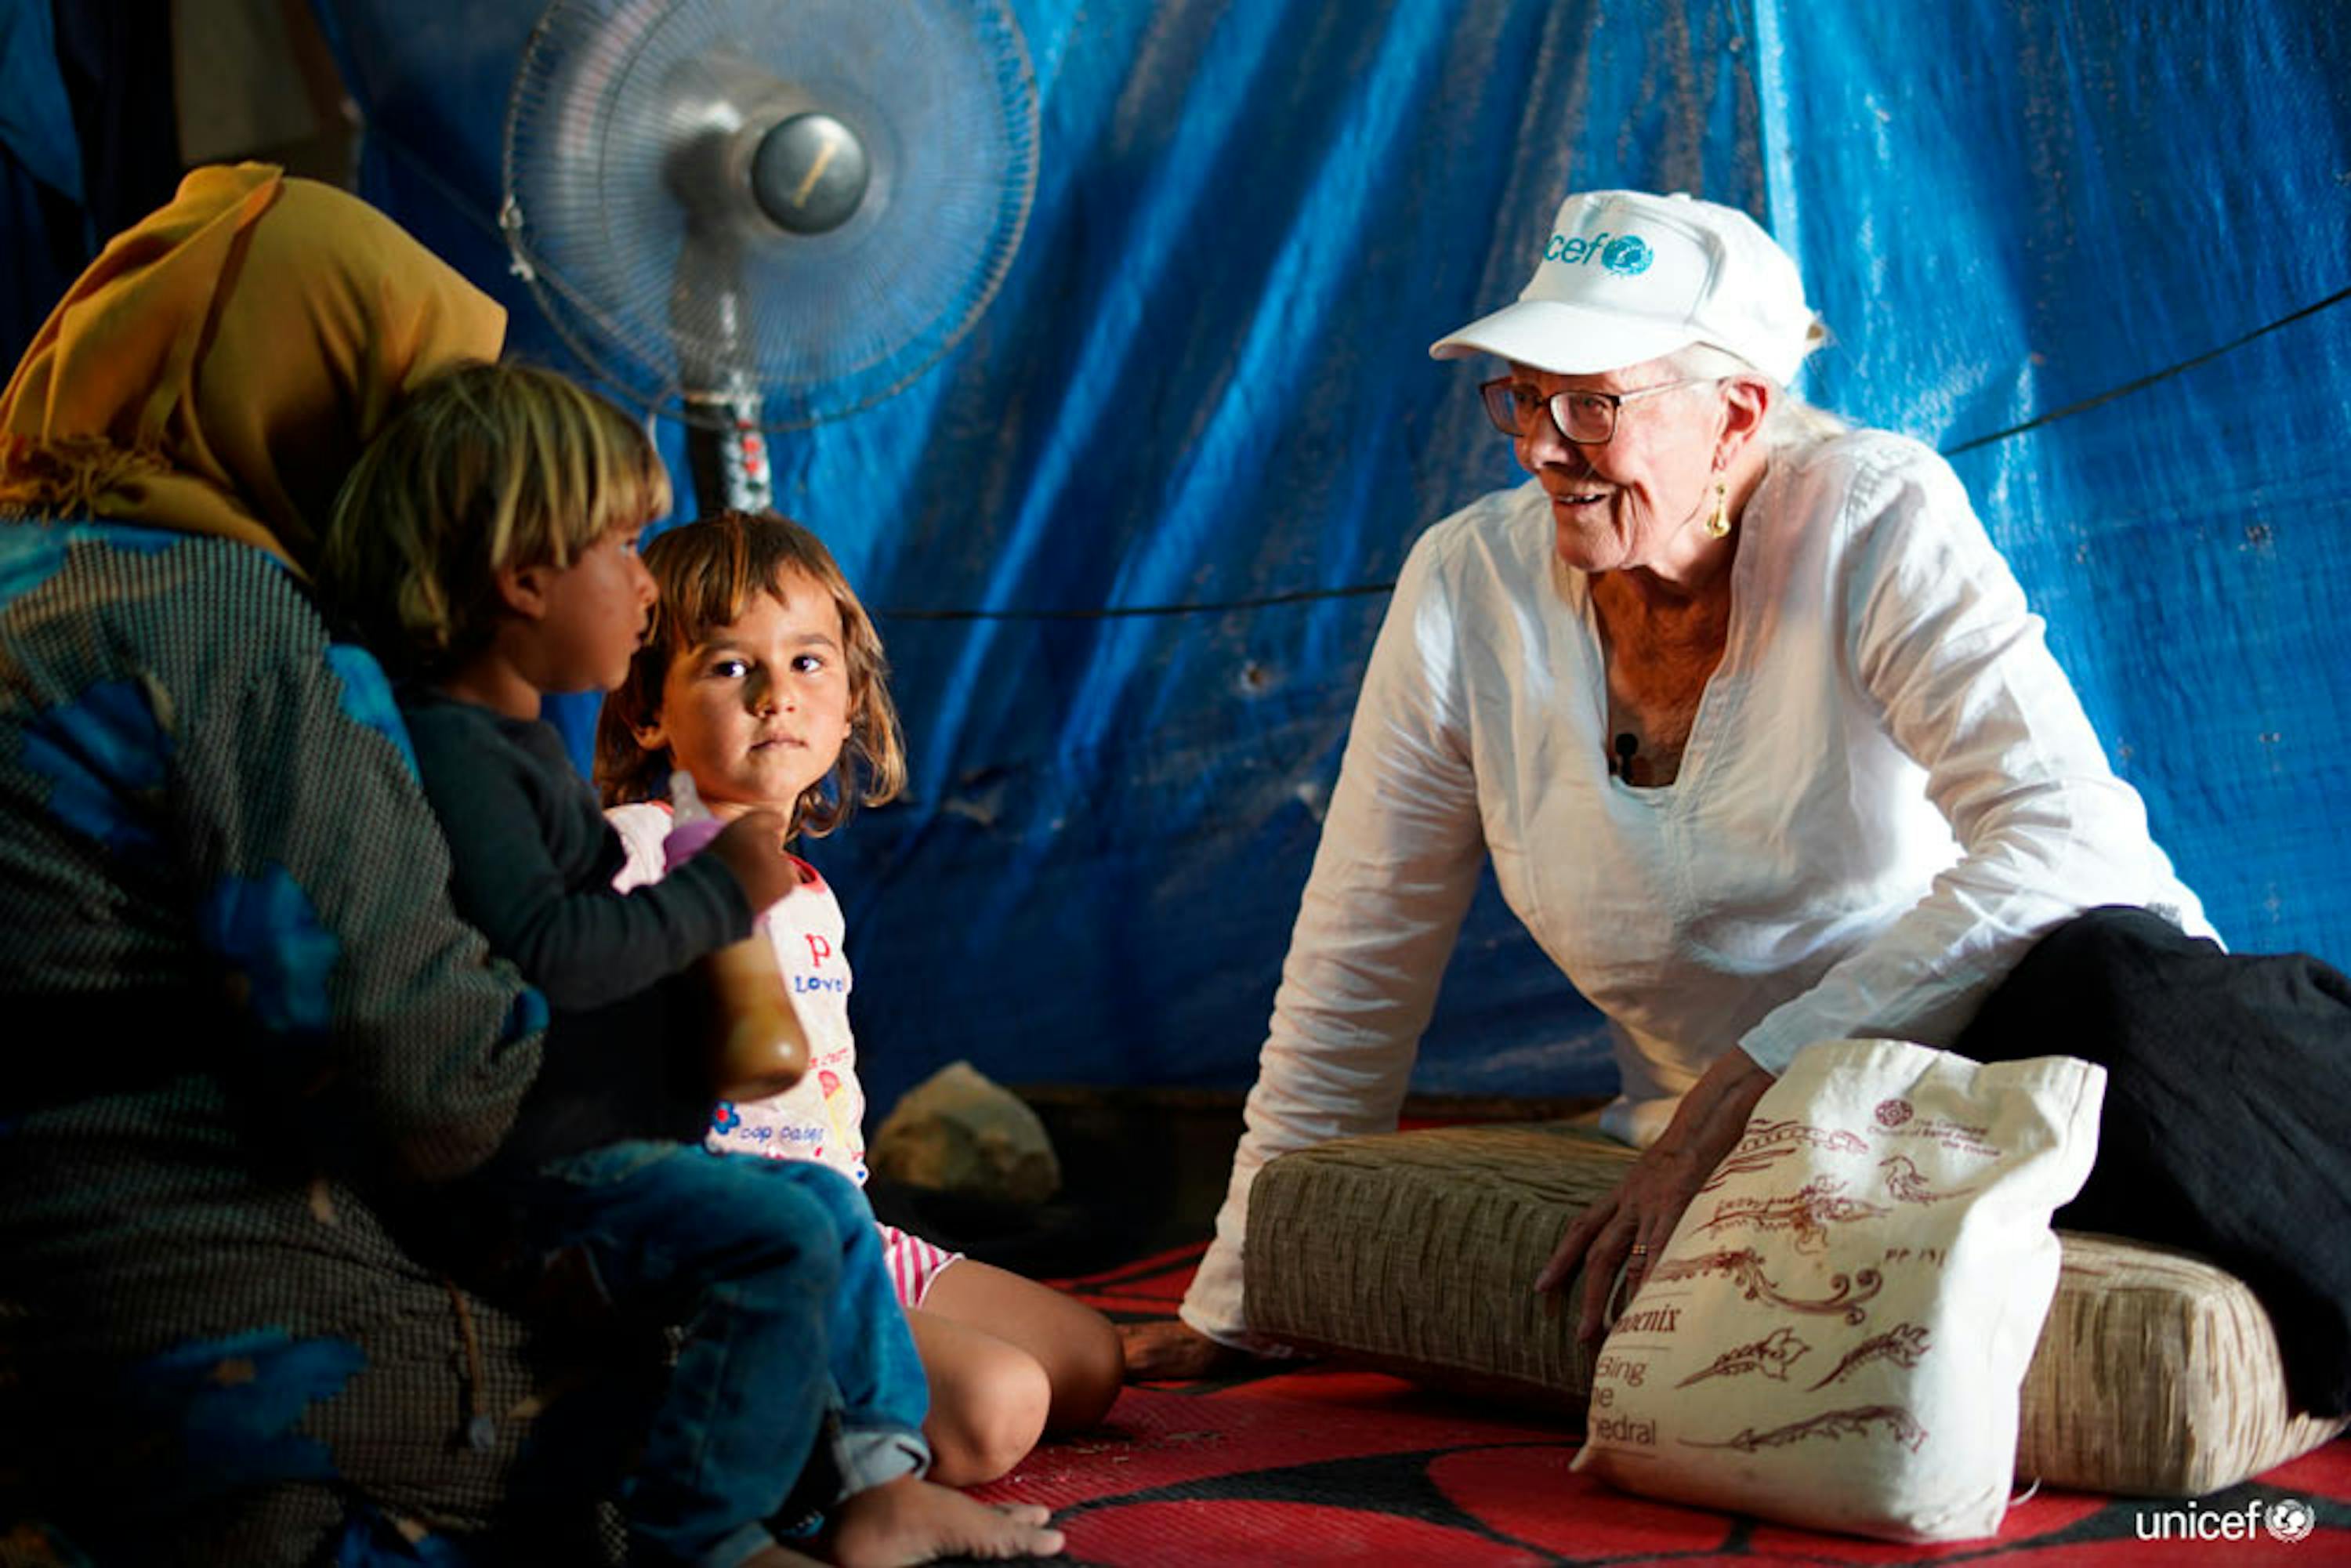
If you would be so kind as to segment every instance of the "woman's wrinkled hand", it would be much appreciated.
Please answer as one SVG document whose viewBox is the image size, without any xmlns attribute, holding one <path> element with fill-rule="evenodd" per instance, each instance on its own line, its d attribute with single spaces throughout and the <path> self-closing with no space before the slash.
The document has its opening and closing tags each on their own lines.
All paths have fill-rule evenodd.
<svg viewBox="0 0 2351 1568">
<path fill-rule="evenodd" d="M 1211 1339 L 1177 1319 L 1121 1324 L 1119 1330 L 1124 1353 L 1126 1382 L 1198 1379 L 1238 1369 L 1249 1359 L 1249 1354 Z"/>
<path fill-rule="evenodd" d="M 1716 1061 L 1684 1097 L 1665 1134 L 1635 1161 L 1618 1186 L 1573 1220 L 1533 1284 L 1539 1293 L 1562 1290 L 1582 1264 L 1583 1286 L 1576 1332 L 1580 1340 L 1595 1340 L 1606 1326 L 1609 1301 L 1622 1267 L 1626 1298 L 1638 1290 L 1655 1256 L 1663 1250 L 1687 1207 L 1743 1133 L 1754 1105 L 1773 1082 L 1773 1075 L 1735 1048 Z"/>
</svg>

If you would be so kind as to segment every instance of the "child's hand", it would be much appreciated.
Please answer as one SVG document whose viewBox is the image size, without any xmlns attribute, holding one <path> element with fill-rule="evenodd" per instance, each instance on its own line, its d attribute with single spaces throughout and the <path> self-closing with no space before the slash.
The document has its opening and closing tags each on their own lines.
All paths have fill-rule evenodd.
<svg viewBox="0 0 2351 1568">
<path fill-rule="evenodd" d="M 736 876 L 755 913 L 763 911 L 799 886 L 798 866 L 786 850 L 789 821 L 779 811 L 757 808 L 733 821 L 716 837 L 704 852 L 716 856 Z"/>
</svg>

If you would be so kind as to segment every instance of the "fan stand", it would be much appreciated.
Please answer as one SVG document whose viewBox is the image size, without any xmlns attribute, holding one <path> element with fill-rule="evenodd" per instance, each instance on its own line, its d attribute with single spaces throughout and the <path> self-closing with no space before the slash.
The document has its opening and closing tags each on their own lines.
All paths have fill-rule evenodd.
<svg viewBox="0 0 2351 1568">
<path fill-rule="evenodd" d="M 709 146 L 690 148 L 680 160 L 681 195 L 692 212 L 688 244 L 681 249 L 670 302 L 684 382 L 686 400 L 705 417 L 688 420 L 688 465 L 698 507 L 755 513 L 773 509 L 772 467 L 760 423 L 762 402 L 755 379 L 747 371 L 742 330 L 746 307 L 741 284 L 744 214 L 708 193 L 727 184 L 724 176 L 698 181 L 693 173 L 700 158 L 723 171 L 727 158 L 724 138 L 711 138 Z M 753 207 L 769 229 L 760 234 L 760 243 L 777 243 L 830 233 L 852 218 L 869 189 L 870 162 L 862 144 L 840 120 L 819 110 L 799 108 L 760 132 L 747 170 Z M 696 298 L 714 300 L 717 329 L 706 339 L 684 327 Z"/>
<path fill-rule="evenodd" d="M 688 393 L 687 429 L 688 468 L 697 509 L 705 514 L 716 509 L 757 513 L 772 508 L 772 472 L 765 436 L 759 427 L 761 403 L 755 383 L 742 368 L 740 331 L 743 305 L 737 275 L 738 252 L 727 238 L 705 235 L 682 248 L 671 297 L 674 314 L 695 299 L 713 300 L 721 329 L 713 340 L 682 331 L 675 335 L 685 384 L 705 390 Z"/>
<path fill-rule="evenodd" d="M 689 476 L 699 508 L 706 515 L 714 499 L 727 511 L 753 513 L 773 511 L 772 471 L 766 439 L 757 424 L 758 399 L 748 395 L 725 403 L 731 422 L 724 430 L 712 430 L 695 423 L 687 426 L 687 456 Z"/>
</svg>

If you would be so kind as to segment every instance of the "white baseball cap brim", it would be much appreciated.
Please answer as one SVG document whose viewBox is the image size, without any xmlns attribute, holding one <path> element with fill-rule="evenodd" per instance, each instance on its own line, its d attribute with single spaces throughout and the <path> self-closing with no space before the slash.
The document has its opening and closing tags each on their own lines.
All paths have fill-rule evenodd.
<svg viewBox="0 0 2351 1568">
<path fill-rule="evenodd" d="M 1668 355 L 1702 340 L 1693 329 L 1548 300 L 1520 300 L 1474 321 L 1431 346 L 1430 355 L 1437 359 L 1456 359 L 1484 353 L 1559 374 L 1590 374 L 1613 371 Z"/>
</svg>

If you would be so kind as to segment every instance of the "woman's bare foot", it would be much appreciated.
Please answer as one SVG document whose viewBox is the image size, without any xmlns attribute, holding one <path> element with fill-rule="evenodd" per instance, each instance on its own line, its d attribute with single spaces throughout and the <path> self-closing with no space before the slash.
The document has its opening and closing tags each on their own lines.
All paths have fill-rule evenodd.
<svg viewBox="0 0 2351 1568">
<path fill-rule="evenodd" d="M 1125 1363 L 1125 1375 L 1128 1382 L 1198 1379 L 1237 1370 L 1249 1360 L 1247 1354 L 1207 1338 L 1180 1320 L 1156 1320 L 1119 1325 Z"/>
<path fill-rule="evenodd" d="M 827 1527 L 815 1544 L 823 1556 L 840 1568 L 906 1568 L 946 1556 L 999 1559 L 1059 1555 L 1065 1546 L 1062 1532 L 1048 1528 L 1049 1511 L 1034 1504 L 990 1506 L 955 1490 L 908 1475 L 854 1494 L 832 1509 Z"/>
</svg>

